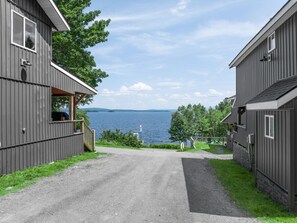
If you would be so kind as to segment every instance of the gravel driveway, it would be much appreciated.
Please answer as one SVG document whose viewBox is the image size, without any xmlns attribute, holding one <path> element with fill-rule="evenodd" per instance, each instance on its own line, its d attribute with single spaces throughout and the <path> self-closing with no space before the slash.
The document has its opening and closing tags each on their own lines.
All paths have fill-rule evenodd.
<svg viewBox="0 0 297 223">
<path fill-rule="evenodd" d="M 80 163 L 58 175 L 44 179 L 22 191 L 0 198 L 0 222 L 108 222 L 115 223 L 120 222 L 131 223 L 152 222 L 156 223 L 163 222 L 173 223 L 210 222 L 256 222 L 242 211 L 235 207 L 234 203 L 229 199 L 219 182 L 215 178 L 206 158 L 214 158 L 214 156 L 203 152 L 198 154 L 184 153 L 178 153 L 169 151 L 151 150 L 138 151 L 119 149 L 110 149 L 98 148 L 98 151 L 111 153 L 107 157 Z M 227 160 L 230 156 L 224 156 L 220 157 Z"/>
</svg>

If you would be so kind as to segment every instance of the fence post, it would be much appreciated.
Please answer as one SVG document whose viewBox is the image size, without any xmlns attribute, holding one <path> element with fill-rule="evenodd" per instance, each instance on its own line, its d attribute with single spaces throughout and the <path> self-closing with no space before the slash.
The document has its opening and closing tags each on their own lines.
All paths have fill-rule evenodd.
<svg viewBox="0 0 297 223">
<path fill-rule="evenodd" d="M 81 131 L 84 135 L 85 132 L 84 127 L 84 118 L 82 118 L 81 123 Z"/>
</svg>

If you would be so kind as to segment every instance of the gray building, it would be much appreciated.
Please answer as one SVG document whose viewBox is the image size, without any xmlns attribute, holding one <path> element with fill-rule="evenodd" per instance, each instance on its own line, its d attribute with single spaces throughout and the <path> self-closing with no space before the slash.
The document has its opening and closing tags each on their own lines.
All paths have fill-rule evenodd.
<svg viewBox="0 0 297 223">
<path fill-rule="evenodd" d="M 297 126 L 297 0 L 291 0 L 286 3 L 277 13 L 256 35 L 240 52 L 233 60 L 230 64 L 230 68 L 236 68 L 236 100 L 233 107 L 232 112 L 224 121 L 230 124 L 232 130 L 229 138 L 232 139 L 235 160 L 244 166 L 253 169 L 257 180 L 257 186 L 276 200 L 282 203 L 292 210 L 296 210 L 296 198 L 297 187 L 296 180 L 297 176 L 296 172 L 297 152 L 296 154 Z"/>
<path fill-rule="evenodd" d="M 52 0 L 0 0 L 0 7 L 0 123 L 0 175 L 6 174 L 33 166 L 51 162 L 84 152 L 85 143 L 89 148 L 93 143 L 92 133 L 87 134 L 87 130 L 82 127 L 77 131 L 76 127 L 75 112 L 77 105 L 85 95 L 93 95 L 98 92 L 68 72 L 52 62 L 52 32 L 65 32 L 69 30 L 69 26 Z M 69 115 L 62 113 L 52 113 L 52 99 L 59 96 L 69 98 Z"/>
</svg>

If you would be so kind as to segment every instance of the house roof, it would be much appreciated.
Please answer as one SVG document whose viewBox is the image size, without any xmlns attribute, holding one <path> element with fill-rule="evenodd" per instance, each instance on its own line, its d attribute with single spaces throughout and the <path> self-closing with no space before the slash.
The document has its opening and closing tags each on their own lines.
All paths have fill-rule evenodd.
<svg viewBox="0 0 297 223">
<path fill-rule="evenodd" d="M 273 85 L 266 89 L 248 102 L 246 106 L 247 110 L 260 110 L 273 109 L 277 109 L 279 108 L 293 99 L 297 97 L 297 76 L 292 76 L 294 77 L 287 78 L 283 80 L 281 80 L 273 84 Z"/>
<path fill-rule="evenodd" d="M 258 46 L 274 31 L 279 27 L 289 18 L 297 11 L 297 0 L 289 0 L 276 14 L 273 18 L 271 18 L 267 24 L 256 34 L 253 38 L 239 53 L 231 62 L 229 65 L 229 68 L 236 67 Z"/>
<path fill-rule="evenodd" d="M 71 29 L 63 16 L 53 1 L 54 0 L 37 0 L 37 1 L 44 11 L 49 18 L 52 22 L 57 30 L 58 31 L 68 31 Z"/>
</svg>

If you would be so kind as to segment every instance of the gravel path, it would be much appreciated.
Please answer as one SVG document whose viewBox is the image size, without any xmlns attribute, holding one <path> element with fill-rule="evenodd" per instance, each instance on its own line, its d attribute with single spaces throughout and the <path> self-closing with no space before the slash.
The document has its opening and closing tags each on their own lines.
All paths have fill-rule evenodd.
<svg viewBox="0 0 297 223">
<path fill-rule="evenodd" d="M 152 222 L 156 223 L 163 222 L 177 223 L 206 222 L 256 222 L 247 216 L 247 214 L 235 207 L 226 194 L 219 182 L 215 178 L 206 158 L 213 155 L 201 153 L 197 154 L 185 153 L 178 153 L 170 151 L 150 150 L 138 151 L 119 149 L 112 149 L 98 148 L 98 151 L 112 153 L 106 157 L 80 163 L 58 175 L 44 179 L 22 191 L 0 198 L 0 222 L 90 222 L 131 223 Z M 231 155 L 220 158 L 228 159 Z"/>
</svg>

